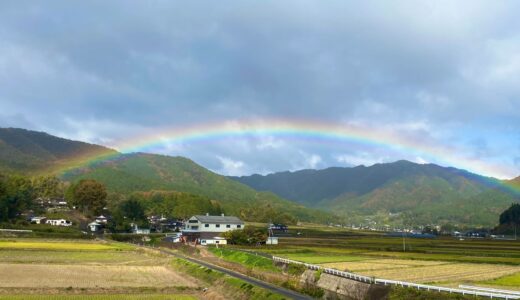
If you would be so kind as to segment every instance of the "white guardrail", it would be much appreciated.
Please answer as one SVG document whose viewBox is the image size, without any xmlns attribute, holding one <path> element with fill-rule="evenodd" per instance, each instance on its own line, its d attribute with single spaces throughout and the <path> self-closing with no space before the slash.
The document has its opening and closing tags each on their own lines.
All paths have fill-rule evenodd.
<svg viewBox="0 0 520 300">
<path fill-rule="evenodd" d="M 463 289 L 476 290 L 490 292 L 496 293 L 509 294 L 513 295 L 520 296 L 520 291 L 515 291 L 498 289 L 482 287 L 473 286 L 465 285 L 459 285 L 459 288 Z"/>
<path fill-rule="evenodd" d="M 515 291 L 500 290 L 476 287 L 464 286 L 459 286 L 460 289 L 444 287 L 420 284 L 402 281 L 381 279 L 338 270 L 329 268 L 324 268 L 320 266 L 301 262 L 274 256 L 272 256 L 273 261 L 291 264 L 303 265 L 307 268 L 313 270 L 320 270 L 324 273 L 346 278 L 362 282 L 385 285 L 392 285 L 404 287 L 415 288 L 421 290 L 434 291 L 476 296 L 487 297 L 493 299 L 520 299 L 520 293 Z"/>
</svg>

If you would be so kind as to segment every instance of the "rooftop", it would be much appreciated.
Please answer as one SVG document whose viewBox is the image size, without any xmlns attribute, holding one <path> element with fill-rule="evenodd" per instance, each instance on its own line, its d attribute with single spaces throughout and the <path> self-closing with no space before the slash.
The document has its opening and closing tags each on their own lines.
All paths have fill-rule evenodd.
<svg viewBox="0 0 520 300">
<path fill-rule="evenodd" d="M 198 215 L 193 216 L 197 219 L 202 223 L 226 224 L 244 224 L 244 222 L 237 217 L 233 216 L 219 216 L 199 215 Z"/>
</svg>

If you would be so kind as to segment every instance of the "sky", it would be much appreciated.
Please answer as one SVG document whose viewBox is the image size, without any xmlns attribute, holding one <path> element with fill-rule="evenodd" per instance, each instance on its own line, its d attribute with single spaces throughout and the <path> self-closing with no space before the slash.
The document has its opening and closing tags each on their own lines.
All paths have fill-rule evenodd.
<svg viewBox="0 0 520 300">
<path fill-rule="evenodd" d="M 216 172 L 227 175 L 243 175 L 335 166 L 371 165 L 405 159 L 420 163 L 431 163 L 462 168 L 485 175 L 501 178 L 512 178 L 520 175 L 520 20 L 517 16 L 520 4 L 516 1 L 246 1 L 29 1 L 0 1 L 0 127 L 18 127 L 46 132 L 63 137 L 110 146 L 124 152 L 133 150 L 187 157 Z M 377 143 L 345 138 L 318 139 L 303 135 L 250 130 L 250 134 L 191 139 L 173 139 L 167 135 L 170 131 L 216 126 L 243 128 L 252 123 L 268 125 L 275 121 L 326 124 L 335 128 L 354 127 L 392 137 L 388 143 Z M 146 143 L 150 139 L 164 142 Z"/>
</svg>

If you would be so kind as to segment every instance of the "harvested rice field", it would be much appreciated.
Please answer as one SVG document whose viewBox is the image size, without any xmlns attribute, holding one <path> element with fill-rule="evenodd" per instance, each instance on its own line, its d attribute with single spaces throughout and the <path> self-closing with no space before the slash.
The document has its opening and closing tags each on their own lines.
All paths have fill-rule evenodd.
<svg viewBox="0 0 520 300">
<path fill-rule="evenodd" d="M 0 240 L 0 299 L 195 299 L 199 298 L 201 282 L 196 278 L 180 272 L 171 266 L 171 259 L 131 245 L 113 242 L 75 240 L 11 239 L 9 240 Z"/>
<path fill-rule="evenodd" d="M 364 275 L 387 279 L 398 280 L 420 283 L 444 283 L 448 282 L 455 283 L 487 281 L 520 272 L 520 266 L 492 264 L 458 263 L 437 261 L 417 260 L 381 259 L 369 259 L 363 261 L 335 263 L 322 264 L 324 266 L 341 270 L 346 270 Z"/>
<path fill-rule="evenodd" d="M 185 276 L 180 275 L 165 266 L 110 266 L 74 265 L 30 264 L 0 264 L 0 287 L 23 288 L 58 288 L 62 287 L 89 288 L 138 287 L 165 287 L 172 286 L 197 287 L 196 283 Z"/>
</svg>

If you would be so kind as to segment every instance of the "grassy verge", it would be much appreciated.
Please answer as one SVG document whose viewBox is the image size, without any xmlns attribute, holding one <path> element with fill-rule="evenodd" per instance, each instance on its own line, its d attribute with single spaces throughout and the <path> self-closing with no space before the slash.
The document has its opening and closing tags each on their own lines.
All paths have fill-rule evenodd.
<svg viewBox="0 0 520 300">
<path fill-rule="evenodd" d="M 389 300 L 407 300 L 411 299 L 418 300 L 466 300 L 484 299 L 484 298 L 472 296 L 458 294 L 454 294 L 434 292 L 409 288 L 399 287 L 392 287 L 389 297 Z"/>
<path fill-rule="evenodd" d="M 275 267 L 271 259 L 253 254 L 240 251 L 223 248 L 208 247 L 208 250 L 217 256 L 227 261 L 239 263 L 245 266 L 249 267 L 253 269 L 260 269 L 273 272 L 280 272 L 280 269 Z"/>
<path fill-rule="evenodd" d="M 203 281 L 213 288 L 217 288 L 220 292 L 225 293 L 226 296 L 232 299 L 284 299 L 284 297 L 278 294 L 274 294 L 267 290 L 250 284 L 239 279 L 233 278 L 224 274 L 192 263 L 182 259 L 174 259 L 172 262 L 172 266 L 178 270 L 179 270 Z"/>
</svg>

